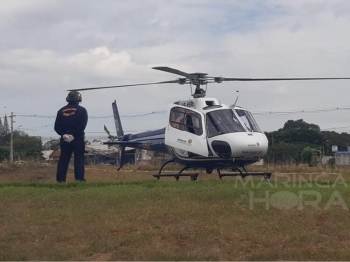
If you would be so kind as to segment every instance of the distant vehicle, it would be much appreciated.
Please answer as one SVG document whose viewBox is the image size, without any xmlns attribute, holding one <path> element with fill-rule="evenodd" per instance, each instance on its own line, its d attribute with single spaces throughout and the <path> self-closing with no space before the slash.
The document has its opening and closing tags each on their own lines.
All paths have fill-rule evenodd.
<svg viewBox="0 0 350 262">
<path fill-rule="evenodd" d="M 14 162 L 16 164 L 24 164 L 28 161 L 19 160 Z"/>
</svg>

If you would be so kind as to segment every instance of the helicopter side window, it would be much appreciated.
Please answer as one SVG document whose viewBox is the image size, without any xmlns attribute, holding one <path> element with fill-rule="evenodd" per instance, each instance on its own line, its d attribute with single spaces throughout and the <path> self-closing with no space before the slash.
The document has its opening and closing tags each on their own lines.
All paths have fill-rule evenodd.
<svg viewBox="0 0 350 262">
<path fill-rule="evenodd" d="M 175 129 L 180 129 L 180 125 L 183 125 L 184 123 L 184 114 L 180 112 L 174 111 L 172 113 L 171 111 L 170 117 L 170 121 L 169 121 L 172 127 L 177 128 Z"/>
<path fill-rule="evenodd" d="M 237 113 L 241 120 L 244 124 L 249 132 L 257 132 L 262 133 L 262 132 L 255 120 L 251 113 L 248 111 L 240 109 L 235 109 L 236 113 Z"/>
<path fill-rule="evenodd" d="M 186 127 L 187 131 L 194 134 L 195 133 L 193 125 L 192 117 L 190 115 L 186 115 Z"/>
<path fill-rule="evenodd" d="M 178 107 L 175 107 L 171 109 L 169 121 L 170 124 L 173 128 L 195 134 L 196 135 L 202 135 L 203 131 L 201 123 L 201 115 L 196 112 L 186 109 Z"/>
</svg>

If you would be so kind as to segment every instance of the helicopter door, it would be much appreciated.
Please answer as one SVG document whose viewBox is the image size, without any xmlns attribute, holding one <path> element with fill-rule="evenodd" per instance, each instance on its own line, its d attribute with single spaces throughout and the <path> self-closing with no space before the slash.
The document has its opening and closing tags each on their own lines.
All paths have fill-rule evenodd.
<svg viewBox="0 0 350 262">
<path fill-rule="evenodd" d="M 165 144 L 172 147 L 194 153 L 203 156 L 207 156 L 209 155 L 207 142 L 206 135 L 204 119 L 204 114 L 196 110 L 181 106 L 171 104 L 168 109 L 168 113 L 169 121 L 165 133 Z"/>
</svg>

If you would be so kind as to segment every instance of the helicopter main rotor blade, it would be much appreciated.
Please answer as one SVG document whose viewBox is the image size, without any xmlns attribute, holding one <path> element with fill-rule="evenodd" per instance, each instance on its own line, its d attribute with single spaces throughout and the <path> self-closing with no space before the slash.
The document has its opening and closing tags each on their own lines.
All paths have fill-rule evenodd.
<svg viewBox="0 0 350 262">
<path fill-rule="evenodd" d="M 193 79 L 196 78 L 196 77 L 192 75 L 176 69 L 168 67 L 153 67 L 153 69 L 167 72 L 183 76 L 189 79 Z"/>
<path fill-rule="evenodd" d="M 224 77 L 220 79 L 223 81 L 290 81 L 307 80 L 339 80 L 350 79 L 350 78 L 226 78 Z"/>
<path fill-rule="evenodd" d="M 160 84 L 175 83 L 179 83 L 179 81 L 177 80 L 172 80 L 170 81 L 155 82 L 151 83 L 133 84 L 123 85 L 114 86 L 96 87 L 89 88 L 71 89 L 66 91 L 83 91 L 94 90 L 101 89 L 116 88 L 125 87 L 138 86 L 153 85 Z"/>
</svg>

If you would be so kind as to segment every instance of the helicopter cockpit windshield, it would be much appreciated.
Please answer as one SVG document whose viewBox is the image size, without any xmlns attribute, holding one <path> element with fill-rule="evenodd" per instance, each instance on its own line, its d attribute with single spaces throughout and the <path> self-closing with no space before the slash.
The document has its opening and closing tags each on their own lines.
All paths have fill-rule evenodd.
<svg viewBox="0 0 350 262">
<path fill-rule="evenodd" d="M 235 110 L 237 114 L 248 130 L 250 132 L 257 132 L 262 133 L 262 132 L 255 120 L 251 113 L 248 111 L 240 109 L 235 109 Z"/>
<path fill-rule="evenodd" d="M 210 112 L 206 114 L 206 119 L 208 135 L 208 138 L 215 136 L 229 133 L 240 132 L 246 132 L 242 125 L 233 112 L 229 109 L 224 109 L 220 110 L 217 110 Z"/>
</svg>

